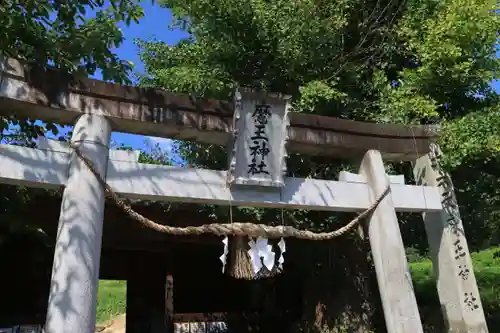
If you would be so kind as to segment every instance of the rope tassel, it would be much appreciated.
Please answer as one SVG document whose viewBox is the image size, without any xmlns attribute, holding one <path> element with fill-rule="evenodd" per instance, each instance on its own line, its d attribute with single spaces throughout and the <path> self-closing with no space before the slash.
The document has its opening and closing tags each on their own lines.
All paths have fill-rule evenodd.
<svg viewBox="0 0 500 333">
<path fill-rule="evenodd" d="M 244 236 L 235 236 L 230 238 L 230 256 L 229 275 L 234 278 L 239 279 L 252 280 L 254 276 L 252 268 L 252 261 L 247 251 L 247 245 Z"/>
</svg>

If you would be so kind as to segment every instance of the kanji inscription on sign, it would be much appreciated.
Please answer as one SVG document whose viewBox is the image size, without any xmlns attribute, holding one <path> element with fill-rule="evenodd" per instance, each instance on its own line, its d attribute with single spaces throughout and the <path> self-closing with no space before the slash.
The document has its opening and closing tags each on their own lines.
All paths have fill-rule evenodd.
<svg viewBox="0 0 500 333">
<path fill-rule="evenodd" d="M 286 170 L 286 151 L 285 147 L 289 122 L 288 113 L 291 109 L 289 97 L 276 94 L 268 94 L 261 92 L 237 91 L 235 95 L 235 104 L 233 136 L 233 147 L 230 157 L 230 180 L 231 184 L 256 185 L 270 187 L 280 187 L 284 185 L 284 174 Z"/>
</svg>

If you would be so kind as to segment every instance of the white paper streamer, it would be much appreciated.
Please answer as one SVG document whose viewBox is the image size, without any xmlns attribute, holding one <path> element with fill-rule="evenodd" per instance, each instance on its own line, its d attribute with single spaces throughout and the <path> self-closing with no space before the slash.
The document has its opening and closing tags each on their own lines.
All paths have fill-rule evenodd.
<svg viewBox="0 0 500 333">
<path fill-rule="evenodd" d="M 262 266 L 262 265 L 256 243 L 252 240 L 250 240 L 248 244 L 250 248 L 247 252 L 249 255 L 251 259 L 253 272 L 256 274 L 261 270 Z"/>
<path fill-rule="evenodd" d="M 263 258 L 263 263 L 270 272 L 273 268 L 275 263 L 275 254 L 272 249 L 272 246 L 268 244 L 268 239 L 263 238 L 259 237 L 257 240 L 257 247 L 259 251 L 259 256 Z"/>
<path fill-rule="evenodd" d="M 229 251 L 228 246 L 228 237 L 226 236 L 222 241 L 223 245 L 224 243 L 224 248 L 223 253 L 219 258 L 222 263 L 222 273 L 226 272 L 225 271 L 226 263 L 227 259 L 227 255 Z"/>
<path fill-rule="evenodd" d="M 280 250 L 280 256 L 278 260 L 280 270 L 281 269 L 283 269 L 284 258 L 283 253 L 287 252 L 286 251 L 286 245 L 284 239 L 285 238 L 281 238 L 280 243 L 279 241 L 278 246 Z"/>
<path fill-rule="evenodd" d="M 258 237 L 255 243 L 252 239 L 248 244 L 250 248 L 248 252 L 251 259 L 252 263 L 254 274 L 257 274 L 261 269 L 263 263 L 266 268 L 270 271 L 274 268 L 275 262 L 275 254 L 273 250 L 271 245 L 268 244 L 268 240 L 266 238 Z M 262 257 L 262 263 L 261 261 Z"/>
</svg>

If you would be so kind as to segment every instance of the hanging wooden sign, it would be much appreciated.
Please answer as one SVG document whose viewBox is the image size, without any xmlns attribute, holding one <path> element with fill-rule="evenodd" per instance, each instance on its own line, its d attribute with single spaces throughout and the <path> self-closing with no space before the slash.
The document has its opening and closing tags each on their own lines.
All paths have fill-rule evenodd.
<svg viewBox="0 0 500 333">
<path fill-rule="evenodd" d="M 236 91 L 234 100 L 235 106 L 233 129 L 233 148 L 230 155 L 230 184 L 255 185 L 266 187 L 284 187 L 284 175 L 286 171 L 286 159 L 287 155 L 285 146 L 289 126 L 288 113 L 291 108 L 290 96 L 286 96 L 279 94 L 269 94 L 262 92 Z"/>
</svg>

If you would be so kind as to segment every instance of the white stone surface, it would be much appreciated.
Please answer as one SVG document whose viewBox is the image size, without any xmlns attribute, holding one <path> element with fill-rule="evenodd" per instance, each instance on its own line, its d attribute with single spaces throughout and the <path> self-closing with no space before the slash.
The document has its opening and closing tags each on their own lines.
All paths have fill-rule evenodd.
<svg viewBox="0 0 500 333">
<path fill-rule="evenodd" d="M 107 169 L 107 183 L 120 195 L 134 199 L 165 201 L 179 201 L 228 205 L 230 200 L 232 205 L 284 208 L 292 209 L 297 208 L 332 211 L 343 211 L 352 212 L 364 210 L 371 204 L 368 185 L 359 178 L 355 181 L 330 181 L 314 179 L 290 178 L 286 179 L 286 185 L 283 189 L 259 190 L 236 187 L 229 189 L 226 182 L 226 172 L 203 169 L 181 168 L 110 160 Z M 5 145 L 0 145 L 0 181 L 13 184 L 50 187 L 64 186 L 67 182 L 67 164 L 68 154 L 59 152 Z M 390 184 L 394 205 L 397 211 L 406 212 L 439 211 L 442 207 L 437 189 L 431 186 L 414 186 L 397 183 Z"/>
<path fill-rule="evenodd" d="M 6 184 L 30 186 L 34 187 L 55 188 L 66 185 L 68 181 L 68 171 L 69 165 L 68 158 L 68 154 L 64 152 L 50 151 L 22 147 L 11 145 L 0 145 L 0 182 Z"/>
<path fill-rule="evenodd" d="M 94 175 L 75 154 L 71 156 L 69 175 L 62 199 L 61 211 L 55 249 L 53 268 L 45 329 L 45 333 L 91 333 L 95 331 L 97 295 L 104 211 L 104 191 Z M 76 123 L 72 140 L 79 145 L 80 150 L 91 159 L 98 172 L 105 178 L 106 174 L 111 128 L 106 118 L 94 115 L 83 115 Z"/>
<path fill-rule="evenodd" d="M 228 188 L 226 184 L 226 172 L 203 169 L 179 168 L 158 165 L 111 162 L 108 171 L 108 184 L 119 193 L 127 197 L 138 199 L 169 201 L 173 200 L 189 202 L 208 203 L 226 205 L 231 201 L 231 205 L 253 206 L 283 208 L 297 208 L 334 211 L 359 211 L 367 208 L 370 204 L 368 184 L 354 183 L 313 179 L 293 178 L 286 179 L 284 188 L 277 190 L 259 190 L 244 188 Z M 395 198 L 395 206 L 398 211 L 411 211 L 415 212 L 441 210 L 441 205 L 435 188 L 393 184 L 391 188 Z"/>
<path fill-rule="evenodd" d="M 39 137 L 37 144 L 37 148 L 41 150 L 45 150 L 61 152 L 70 153 L 71 149 L 68 143 L 46 138 L 47 137 Z M 109 150 L 109 159 L 113 161 L 117 161 L 134 163 L 138 162 L 139 158 L 140 152 L 139 150 Z"/>
<path fill-rule="evenodd" d="M 367 183 L 366 177 L 360 174 L 357 174 L 346 171 L 340 171 L 339 174 L 339 178 L 338 176 L 339 181 L 353 182 L 356 183 Z M 389 179 L 390 184 L 405 184 L 405 180 L 404 175 L 388 175 Z"/>
<path fill-rule="evenodd" d="M 437 282 L 437 288 L 445 323 L 450 333 L 487 333 L 488 330 L 474 272 L 471 258 L 458 206 L 450 176 L 438 166 L 439 147 L 435 145 L 429 154 L 421 157 L 416 161 L 414 169 L 415 178 L 420 183 L 429 186 L 438 186 L 440 198 L 443 202 L 443 210 L 436 212 L 427 212 L 423 214 L 433 267 Z"/>
<path fill-rule="evenodd" d="M 384 198 L 374 211 L 368 223 L 368 235 L 371 247 L 382 304 L 385 318 L 387 333 L 422 333 L 423 329 L 414 292 L 404 247 L 393 202 L 395 194 L 393 193 Z M 371 186 L 371 200 L 375 200 L 385 189 L 389 183 L 389 178 L 385 172 L 382 156 L 378 151 L 370 150 L 365 155 L 361 163 L 360 172 Z"/>
</svg>

